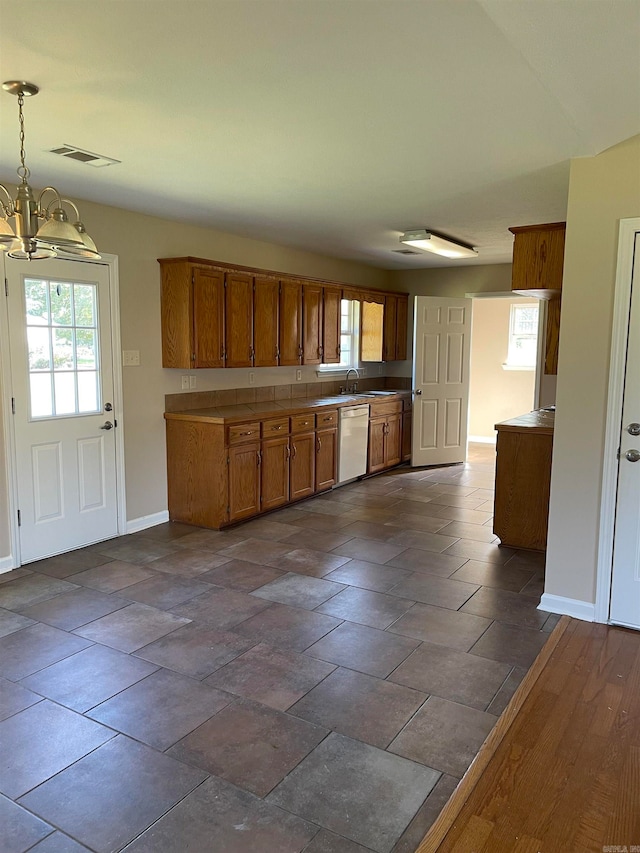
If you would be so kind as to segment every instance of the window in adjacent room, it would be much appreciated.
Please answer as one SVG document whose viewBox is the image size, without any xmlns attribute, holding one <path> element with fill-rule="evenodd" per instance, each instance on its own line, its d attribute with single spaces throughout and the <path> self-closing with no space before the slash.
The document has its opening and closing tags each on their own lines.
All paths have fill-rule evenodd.
<svg viewBox="0 0 640 853">
<path fill-rule="evenodd" d="M 538 311 L 539 306 L 535 304 L 512 304 L 510 311 L 510 322 L 507 360 L 503 365 L 504 369 L 519 370 L 534 370 L 536 365 L 537 351 Z"/>
</svg>

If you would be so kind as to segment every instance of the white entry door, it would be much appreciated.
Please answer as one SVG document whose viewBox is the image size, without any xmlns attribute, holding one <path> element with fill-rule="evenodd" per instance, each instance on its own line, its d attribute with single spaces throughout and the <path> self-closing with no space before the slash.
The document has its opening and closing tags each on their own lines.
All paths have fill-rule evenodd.
<svg viewBox="0 0 640 853">
<path fill-rule="evenodd" d="M 414 314 L 413 411 L 412 466 L 439 465 L 466 461 L 470 361 L 470 345 L 472 300 L 464 298 L 422 297 L 415 298 Z"/>
<path fill-rule="evenodd" d="M 615 519 L 610 617 L 612 622 L 640 629 L 640 382 L 637 369 L 640 364 L 640 233 L 636 233 L 635 242 L 624 390 L 618 471 L 618 482 Z"/>
<path fill-rule="evenodd" d="M 112 537 L 118 534 L 115 427 L 117 414 L 113 409 L 113 376 L 109 269 L 107 265 L 58 260 L 20 261 L 7 258 L 8 308 L 19 519 L 20 560 L 23 564 Z"/>
</svg>

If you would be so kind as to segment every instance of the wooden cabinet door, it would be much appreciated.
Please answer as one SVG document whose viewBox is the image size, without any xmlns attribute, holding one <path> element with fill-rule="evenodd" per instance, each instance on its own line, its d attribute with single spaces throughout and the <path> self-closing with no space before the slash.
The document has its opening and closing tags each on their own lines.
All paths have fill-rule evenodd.
<svg viewBox="0 0 640 853">
<path fill-rule="evenodd" d="M 385 460 L 385 466 L 391 466 L 399 464 L 401 460 L 402 444 L 401 446 L 402 435 L 401 431 L 402 423 L 402 416 L 399 412 L 398 414 L 388 416 L 386 427 L 384 456 Z"/>
<path fill-rule="evenodd" d="M 545 339 L 545 351 L 544 374 L 556 375 L 558 371 L 558 354 L 561 310 L 561 298 L 559 297 L 547 301 L 547 309 Z"/>
<path fill-rule="evenodd" d="M 191 356 L 191 366 L 195 368 L 218 368 L 224 366 L 224 277 L 222 272 L 203 269 L 194 269 L 192 276 L 193 345 Z"/>
<path fill-rule="evenodd" d="M 226 342 L 226 367 L 248 367 L 253 365 L 253 276 L 241 273 L 231 273 L 226 275 L 225 284 L 225 320 Z"/>
<path fill-rule="evenodd" d="M 550 293 L 544 291 L 561 291 L 562 285 L 566 222 L 517 227 L 508 229 L 515 235 L 512 268 L 512 290 L 531 296 L 542 298 L 550 298 Z"/>
<path fill-rule="evenodd" d="M 254 288 L 253 314 L 254 336 L 254 367 L 278 366 L 279 362 L 278 356 L 279 344 L 279 281 L 261 278 L 256 278 Z"/>
<path fill-rule="evenodd" d="M 280 365 L 286 366 L 297 365 L 302 362 L 302 283 L 292 280 L 282 280 L 280 284 L 279 339 Z"/>
<path fill-rule="evenodd" d="M 373 473 L 382 470 L 386 467 L 385 454 L 386 418 L 370 419 L 369 428 L 368 459 L 368 473 Z"/>
<path fill-rule="evenodd" d="M 229 474 L 228 479 L 229 497 L 228 501 L 230 522 L 250 517 L 257 514 L 260 508 L 260 443 L 255 441 L 230 447 L 228 451 L 229 465 Z"/>
<path fill-rule="evenodd" d="M 336 483 L 337 475 L 337 429 L 322 430 L 316 433 L 316 456 L 315 487 L 316 491 L 321 491 L 330 488 Z"/>
<path fill-rule="evenodd" d="M 397 324 L 397 297 L 390 295 L 385 296 L 384 315 L 383 354 L 383 361 L 392 361 L 396 360 Z"/>
<path fill-rule="evenodd" d="M 289 501 L 289 460 L 290 452 L 288 435 L 262 441 L 261 479 L 261 507 L 263 511 L 269 510 L 285 504 Z"/>
<path fill-rule="evenodd" d="M 316 455 L 315 438 L 315 432 L 311 432 L 292 435 L 290 441 L 291 446 L 290 469 L 290 500 L 295 500 L 313 494 L 315 490 L 315 459 Z"/>
<path fill-rule="evenodd" d="M 379 302 L 364 300 L 361 304 L 360 344 L 361 362 L 383 362 L 384 305 Z"/>
<path fill-rule="evenodd" d="M 310 284 L 303 284 L 303 364 L 322 364 L 322 303 L 323 289 L 320 285 Z"/>
<path fill-rule="evenodd" d="M 412 411 L 409 410 L 402 413 L 402 461 L 407 461 L 411 459 L 412 451 Z"/>
<path fill-rule="evenodd" d="M 341 302 L 342 294 L 340 290 L 331 288 L 324 288 L 323 307 L 323 356 L 322 363 L 327 364 L 340 364 L 340 336 L 341 314 Z"/>
<path fill-rule="evenodd" d="M 407 337 L 408 331 L 407 327 L 408 321 L 408 296 L 398 296 L 396 310 L 396 360 L 407 360 Z"/>
</svg>

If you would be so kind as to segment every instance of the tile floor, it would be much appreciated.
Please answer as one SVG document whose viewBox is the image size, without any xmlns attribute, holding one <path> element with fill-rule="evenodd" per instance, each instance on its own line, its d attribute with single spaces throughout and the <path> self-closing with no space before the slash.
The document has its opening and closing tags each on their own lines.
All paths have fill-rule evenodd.
<svg viewBox="0 0 640 853">
<path fill-rule="evenodd" d="M 3 853 L 64 853 L 128 851 L 135 853 L 363 853 L 413 853 L 546 640 L 556 618 L 537 610 L 544 569 L 541 555 L 499 548 L 491 528 L 494 449 L 472 444 L 468 464 L 437 469 L 400 469 L 335 491 L 221 533 L 169 523 L 0 575 L 0 818 Z"/>
</svg>

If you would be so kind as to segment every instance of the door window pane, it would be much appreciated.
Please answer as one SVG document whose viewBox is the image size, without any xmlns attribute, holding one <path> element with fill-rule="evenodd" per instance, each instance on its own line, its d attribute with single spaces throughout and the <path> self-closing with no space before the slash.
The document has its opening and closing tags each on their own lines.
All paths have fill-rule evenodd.
<svg viewBox="0 0 640 853">
<path fill-rule="evenodd" d="M 100 359 L 98 336 L 97 285 L 85 284 L 31 278 L 25 278 L 24 285 L 30 393 L 30 415 L 32 419 L 95 413 L 101 411 L 99 372 Z"/>
</svg>

